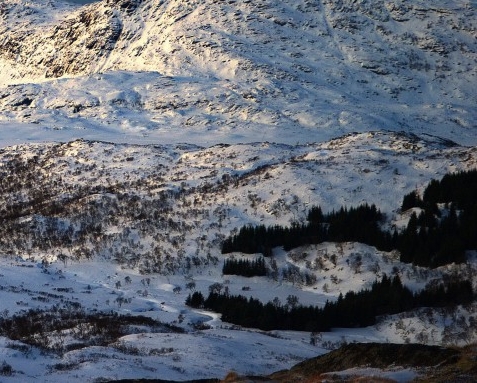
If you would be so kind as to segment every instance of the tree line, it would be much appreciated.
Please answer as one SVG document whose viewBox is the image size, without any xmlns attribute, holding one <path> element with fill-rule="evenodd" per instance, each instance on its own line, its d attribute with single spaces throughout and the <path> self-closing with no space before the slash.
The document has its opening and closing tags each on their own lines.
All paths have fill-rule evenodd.
<svg viewBox="0 0 477 383">
<path fill-rule="evenodd" d="M 208 309 L 222 314 L 222 321 L 246 327 L 252 327 L 267 330 L 329 331 L 334 327 L 344 327 L 349 328 L 370 326 L 376 323 L 378 316 L 395 314 L 419 307 L 444 307 L 471 303 L 473 298 L 472 284 L 468 281 L 452 281 L 436 286 L 430 286 L 418 293 L 412 293 L 407 287 L 403 286 L 399 277 L 390 278 L 384 275 L 381 281 L 375 281 L 370 289 L 365 289 L 358 292 L 349 291 L 344 297 L 341 293 L 336 302 L 327 301 L 324 307 L 308 306 L 299 305 L 297 301 L 292 304 L 283 305 L 276 300 L 264 304 L 253 297 L 247 298 L 241 295 L 233 295 L 211 291 L 206 299 L 200 291 L 190 294 L 185 303 L 191 307 Z"/>
<path fill-rule="evenodd" d="M 386 243 L 390 241 L 379 228 L 379 223 L 383 218 L 383 214 L 373 205 L 364 204 L 357 207 L 348 208 L 344 207 L 337 211 L 332 212 L 325 215 L 319 206 L 312 207 L 308 214 L 308 224 L 294 224 L 288 228 L 278 225 L 267 227 L 263 225 L 242 227 L 237 234 L 224 240 L 222 247 L 222 254 L 238 251 L 249 254 L 261 253 L 265 256 L 271 256 L 273 247 L 283 246 L 286 251 L 305 244 L 315 244 L 327 241 L 334 241 L 338 242 L 347 241 Z"/>
<path fill-rule="evenodd" d="M 261 257 L 255 260 L 239 259 L 226 259 L 223 266 L 222 273 L 225 275 L 239 275 L 247 277 L 260 276 L 267 276 L 267 270 L 264 259 L 265 258 Z"/>
<path fill-rule="evenodd" d="M 312 207 L 307 215 L 307 224 L 295 224 L 290 227 L 275 226 L 267 227 L 263 225 L 242 227 L 237 234 L 224 240 L 222 247 L 222 254 L 237 251 L 250 254 L 261 253 L 265 256 L 271 256 L 273 247 L 282 246 L 286 251 L 306 244 L 316 244 L 327 241 L 341 242 L 352 241 L 364 243 L 385 251 L 396 249 L 400 252 L 400 261 L 426 267 L 436 267 L 454 262 L 459 263 L 465 262 L 465 250 L 477 249 L 477 175 L 477 170 L 445 175 L 441 181 L 432 180 L 426 188 L 422 199 L 415 191 L 403 197 L 402 211 L 416 207 L 422 208 L 419 215 L 413 213 L 406 227 L 401 232 L 384 230 L 380 226 L 385 217 L 375 206 L 366 204 L 349 208 L 345 207 L 324 215 L 320 206 Z"/>
</svg>

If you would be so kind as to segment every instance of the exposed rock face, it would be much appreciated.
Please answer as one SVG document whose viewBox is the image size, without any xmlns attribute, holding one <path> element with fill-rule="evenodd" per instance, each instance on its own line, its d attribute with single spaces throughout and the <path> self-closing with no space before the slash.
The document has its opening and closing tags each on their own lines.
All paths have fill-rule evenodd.
<svg viewBox="0 0 477 383">
<path fill-rule="evenodd" d="M 311 1 L 263 0 L 259 1 L 229 2 L 202 0 L 181 1 L 175 0 L 106 0 L 78 8 L 59 8 L 58 17 L 47 17 L 48 7 L 61 7 L 53 1 L 35 7 L 26 1 L 6 0 L 0 7 L 0 56 L 22 69 L 20 73 L 48 77 L 93 73 L 100 70 L 120 68 L 125 70 L 144 69 L 168 73 L 190 71 L 208 61 L 208 72 L 231 78 L 243 70 L 252 78 L 254 72 L 266 72 L 280 78 L 301 79 L 304 74 L 317 72 L 321 66 L 305 51 L 322 48 L 324 40 L 335 45 L 334 59 L 341 58 L 379 74 L 396 73 L 403 69 L 451 71 L 449 54 L 466 52 L 476 59 L 476 35 L 475 10 L 463 0 L 440 4 L 396 1 Z M 255 55 L 282 56 L 279 60 L 257 66 Z M 220 66 L 232 60 L 236 60 L 233 71 L 221 72 Z M 170 59 L 169 55 L 179 55 L 183 60 L 179 63 Z M 283 47 L 287 47 L 286 55 L 279 54 Z"/>
<path fill-rule="evenodd" d="M 392 380 L 366 374 L 365 370 L 373 368 L 394 371 L 417 368 L 419 372 L 418 377 L 411 381 L 420 382 L 444 382 L 455 381 L 470 382 L 475 380 L 477 376 L 477 366 L 475 362 L 476 346 L 471 346 L 460 349 L 416 344 L 385 344 L 370 343 L 366 344 L 354 344 L 346 345 L 325 355 L 310 359 L 298 364 L 288 371 L 281 371 L 266 377 L 247 377 L 231 376 L 223 381 L 229 383 L 254 382 L 285 382 L 289 383 L 308 382 L 355 382 L 359 381 L 378 382 L 387 382 Z M 346 375 L 338 372 L 346 370 L 350 371 Z M 360 366 L 364 371 L 359 371 Z"/>
<path fill-rule="evenodd" d="M 22 66 L 30 73 L 26 75 L 42 75 L 46 78 L 56 78 L 65 75 L 75 75 L 93 72 L 98 69 L 98 62 L 104 61 L 114 48 L 122 33 L 122 22 L 116 7 L 127 12 L 132 12 L 137 3 L 130 1 L 122 1 L 112 7 L 112 0 L 101 7 L 93 6 L 86 7 L 74 12 L 71 16 L 52 25 L 48 23 L 37 28 L 32 22 L 29 27 L 37 29 L 25 33 L 25 25 L 19 25 L 17 31 L 1 31 L 6 35 L 0 47 L 1 53 L 5 58 L 15 61 L 15 65 Z M 8 9 L 4 6 L 4 13 L 9 14 Z"/>
</svg>

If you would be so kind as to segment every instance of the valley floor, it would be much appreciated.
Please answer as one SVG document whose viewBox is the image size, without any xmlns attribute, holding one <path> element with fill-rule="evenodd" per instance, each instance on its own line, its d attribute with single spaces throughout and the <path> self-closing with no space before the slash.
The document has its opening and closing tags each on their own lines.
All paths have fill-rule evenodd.
<svg viewBox="0 0 477 383">
<path fill-rule="evenodd" d="M 187 292 L 173 288 L 187 284 L 183 276 L 140 275 L 105 261 L 85 261 L 78 263 L 54 263 L 46 266 L 36 261 L 7 257 L 1 259 L 0 294 L 5 319 L 31 309 L 52 310 L 73 303 L 92 311 L 116 312 L 122 315 L 145 316 L 178 328 L 158 330 L 137 329 L 107 345 L 74 348 L 71 344 L 78 343 L 74 328 L 45 334 L 49 349 L 28 346 L 28 342 L 14 341 L 4 337 L 0 339 L 0 357 L 11 370 L 4 378 L 11 382 L 40 381 L 49 382 L 88 382 L 119 379 L 165 379 L 181 381 L 194 379 L 222 378 L 232 370 L 241 375 L 266 375 L 276 371 L 290 368 L 299 362 L 320 355 L 345 344 L 358 342 L 403 343 L 416 341 L 423 327 L 429 326 L 439 316 L 422 313 L 408 314 L 383 320 L 378 326 L 361 329 L 336 329 L 329 333 L 321 333 L 315 345 L 310 344 L 310 333 L 285 331 L 266 332 L 241 328 L 222 322 L 214 313 L 190 309 L 184 303 Z M 441 325 L 457 334 L 447 339 L 452 343 L 469 342 L 473 339 L 463 339 L 464 329 L 452 323 L 452 317 L 473 317 L 476 306 L 443 314 L 440 318 L 442 324 L 436 324 L 433 332 L 437 339 L 428 339 L 428 343 L 440 343 L 442 339 L 436 329 Z M 269 281 L 253 281 L 251 290 L 270 290 L 281 296 L 298 292 L 294 286 L 279 286 Z M 204 270 L 195 280 L 197 290 L 206 290 L 207 286 L 222 279 L 210 270 Z M 244 278 L 231 278 L 229 284 L 231 291 L 243 286 Z M 418 372 L 409 372 L 407 376 L 418 376 Z M 305 294 L 300 298 L 307 299 Z"/>
</svg>

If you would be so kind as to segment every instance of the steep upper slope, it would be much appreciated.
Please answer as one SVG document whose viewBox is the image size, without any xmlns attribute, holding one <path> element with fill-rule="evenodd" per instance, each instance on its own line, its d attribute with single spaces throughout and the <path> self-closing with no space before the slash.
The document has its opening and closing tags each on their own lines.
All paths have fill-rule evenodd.
<svg viewBox="0 0 477 383">
<path fill-rule="evenodd" d="M 53 1 L 39 0 L 34 3 L 23 0 L 6 0 L 0 7 L 0 81 L 8 85 L 62 77 L 84 76 L 113 70 L 107 93 L 124 92 L 122 71 L 153 71 L 154 76 L 138 76 L 137 83 L 126 84 L 139 94 L 131 115 L 122 117 L 150 131 L 162 125 L 184 127 L 201 132 L 208 131 L 230 133 L 224 126 L 237 128 L 239 139 L 251 141 L 264 128 L 279 127 L 280 131 L 264 137 L 278 140 L 294 142 L 327 138 L 352 130 L 389 129 L 434 133 L 463 142 L 475 141 L 476 99 L 477 24 L 475 14 L 475 1 L 463 0 L 416 1 L 286 0 L 229 1 L 193 0 L 185 2 L 177 0 L 105 0 L 80 7 Z M 104 92 L 104 86 L 94 79 L 88 78 L 77 83 L 74 79 L 64 83 L 51 82 L 26 90 L 24 85 L 9 87 L 0 98 L 2 109 L 12 113 L 8 121 L 36 122 L 30 113 L 19 113 L 26 108 L 41 109 L 41 120 L 51 124 L 68 125 L 72 115 L 61 104 L 81 103 L 81 111 L 110 104 L 110 98 L 100 99 L 83 109 L 83 95 L 64 94 L 63 89 L 72 87 L 85 93 Z M 101 124 L 97 116 L 106 112 L 96 110 L 91 113 L 82 112 L 93 126 Z M 49 99 L 60 99 L 54 106 L 40 103 L 45 96 Z M 161 76 L 171 76 L 171 86 L 164 84 Z M 109 123 L 116 124 L 120 119 L 113 119 Z"/>
</svg>

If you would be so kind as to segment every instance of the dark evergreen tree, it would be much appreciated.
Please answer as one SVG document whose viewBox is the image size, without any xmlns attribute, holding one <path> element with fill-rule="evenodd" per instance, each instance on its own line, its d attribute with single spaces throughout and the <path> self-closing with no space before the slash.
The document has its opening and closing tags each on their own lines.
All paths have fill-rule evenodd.
<svg viewBox="0 0 477 383">
<path fill-rule="evenodd" d="M 201 292 L 197 292 L 197 291 L 192 294 L 189 294 L 187 298 L 186 299 L 186 305 L 187 305 L 194 308 L 202 308 L 204 305 L 204 298 Z"/>
<path fill-rule="evenodd" d="M 416 191 L 412 191 L 412 192 L 404 196 L 403 201 L 401 207 L 401 211 L 405 211 L 411 208 L 418 207 L 422 206 L 422 201 Z"/>
<path fill-rule="evenodd" d="M 224 265 L 222 271 L 224 275 L 239 275 L 247 277 L 259 276 L 263 276 L 267 275 L 267 271 L 264 258 L 262 257 L 252 261 L 244 259 L 238 259 L 240 260 L 232 259 L 228 259 L 224 261 Z"/>
<path fill-rule="evenodd" d="M 222 314 L 222 320 L 242 326 L 259 328 L 267 331 L 274 329 L 308 331 L 328 331 L 333 327 L 362 327 L 373 325 L 376 321 L 377 316 L 393 314 L 424 306 L 431 307 L 438 307 L 453 306 L 459 304 L 467 304 L 473 301 L 474 297 L 472 285 L 469 281 L 450 281 L 445 284 L 428 287 L 415 295 L 402 284 L 398 276 L 391 279 L 384 275 L 381 281 L 374 282 L 371 289 L 358 292 L 348 292 L 344 297 L 341 293 L 336 302 L 327 302 L 323 308 L 298 305 L 277 305 L 272 302 L 264 304 L 256 299 L 211 292 L 204 303 L 204 307 Z"/>
<path fill-rule="evenodd" d="M 308 214 L 307 219 L 311 224 L 320 224 L 324 222 L 324 216 L 322 210 L 320 206 L 313 206 L 310 210 Z"/>
</svg>

